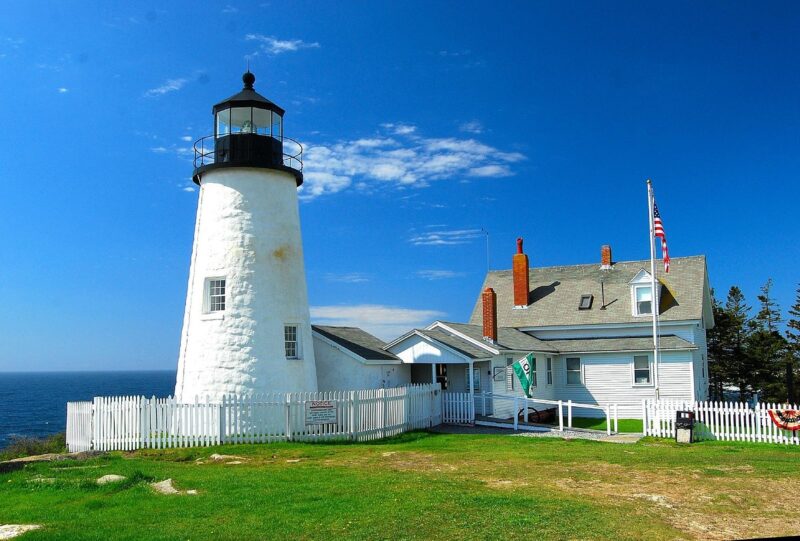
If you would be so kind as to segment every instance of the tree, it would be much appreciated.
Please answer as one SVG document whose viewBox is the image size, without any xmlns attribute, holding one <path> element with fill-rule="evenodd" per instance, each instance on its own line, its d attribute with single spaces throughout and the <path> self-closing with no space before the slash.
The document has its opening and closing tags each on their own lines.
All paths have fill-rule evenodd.
<svg viewBox="0 0 800 541">
<path fill-rule="evenodd" d="M 781 402 L 787 399 L 786 363 L 787 341 L 778 330 L 781 319 L 780 308 L 771 295 L 772 285 L 771 277 L 761 288 L 761 294 L 757 296 L 760 306 L 756 317 L 748 322 L 749 332 L 746 338 L 746 357 L 751 370 L 750 385 L 754 391 L 760 391 L 763 399 L 769 402 Z"/>
<path fill-rule="evenodd" d="M 787 322 L 786 336 L 787 342 L 786 367 L 787 391 L 787 398 L 790 403 L 796 403 L 797 401 L 794 384 L 796 373 L 800 367 L 800 285 L 797 286 L 795 303 L 792 306 L 789 311 L 790 318 Z"/>
<path fill-rule="evenodd" d="M 730 324 L 726 311 L 716 297 L 712 288 L 711 293 L 714 327 L 707 331 L 708 366 L 709 376 L 709 391 L 711 399 L 717 401 L 723 400 L 723 388 L 730 383 L 726 363 L 726 347 Z"/>
</svg>

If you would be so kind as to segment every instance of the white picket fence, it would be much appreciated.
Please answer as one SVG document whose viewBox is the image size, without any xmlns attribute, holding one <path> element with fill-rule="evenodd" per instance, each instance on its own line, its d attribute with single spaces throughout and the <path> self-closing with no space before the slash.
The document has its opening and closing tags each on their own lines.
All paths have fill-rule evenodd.
<svg viewBox="0 0 800 541">
<path fill-rule="evenodd" d="M 797 405 L 787 405 L 764 403 L 757 403 L 754 408 L 747 404 L 730 402 L 700 402 L 662 401 L 645 400 L 642 405 L 644 434 L 650 436 L 675 438 L 675 420 L 677 411 L 693 411 L 695 416 L 694 439 L 702 440 L 741 441 L 800 445 L 800 433 L 781 429 L 774 424 L 768 413 L 768 409 L 798 409 Z"/>
<path fill-rule="evenodd" d="M 313 441 L 333 439 L 364 441 L 393 436 L 409 430 L 428 428 L 442 423 L 442 404 L 439 384 L 425 384 L 387 389 L 301 393 L 274 393 L 262 395 L 224 397 L 222 402 L 202 401 L 183 403 L 171 398 L 148 398 L 141 396 L 115 397 L 97 397 L 91 402 L 68 402 L 67 429 L 67 444 L 70 452 L 90 450 L 131 450 L 143 448 L 167 448 L 205 446 L 227 443 L 256 443 L 282 441 Z M 336 421 L 319 424 L 306 424 L 306 404 L 313 401 L 332 401 L 336 411 Z"/>
</svg>

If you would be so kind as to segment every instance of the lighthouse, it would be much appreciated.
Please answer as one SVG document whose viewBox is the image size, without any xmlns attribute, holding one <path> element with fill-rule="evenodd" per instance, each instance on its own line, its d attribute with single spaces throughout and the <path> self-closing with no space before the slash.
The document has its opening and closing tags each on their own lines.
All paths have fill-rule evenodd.
<svg viewBox="0 0 800 541">
<path fill-rule="evenodd" d="M 214 132 L 196 142 L 193 180 L 200 187 L 180 349 L 175 396 L 178 400 L 187 402 L 208 397 L 215 401 L 228 394 L 246 395 L 276 391 L 287 392 L 316 391 L 317 382 L 304 267 L 297 190 L 302 183 L 302 146 L 284 135 L 284 110 L 254 90 L 255 76 L 249 71 L 242 76 L 244 87 L 240 92 L 213 106 Z"/>
</svg>

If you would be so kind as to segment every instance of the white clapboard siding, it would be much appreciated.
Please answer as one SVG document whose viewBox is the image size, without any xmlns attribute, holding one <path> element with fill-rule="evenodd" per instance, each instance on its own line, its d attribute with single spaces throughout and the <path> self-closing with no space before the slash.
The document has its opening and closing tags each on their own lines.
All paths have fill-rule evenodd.
<svg viewBox="0 0 800 541">
<path fill-rule="evenodd" d="M 798 409 L 797 405 L 766 403 L 758 403 L 753 406 L 744 403 L 705 401 L 692 403 L 688 402 L 664 400 L 657 401 L 645 400 L 642 404 L 644 420 L 644 435 L 671 438 L 675 437 L 675 420 L 677 411 L 694 411 L 695 417 L 694 438 L 700 440 L 741 441 L 800 445 L 800 433 L 779 429 L 769 417 L 768 409 Z"/>
<path fill-rule="evenodd" d="M 194 402 L 178 402 L 173 397 L 161 398 L 136 396 L 122 397 L 96 397 L 93 402 L 68 403 L 67 440 L 69 451 L 102 450 L 132 450 L 142 448 L 165 448 L 206 446 L 227 443 L 255 443 L 285 441 L 320 441 L 334 439 L 364 441 L 393 436 L 409 430 L 428 428 L 442 423 L 442 397 L 439 384 L 424 384 L 396 388 L 305 393 L 276 393 L 242 396 L 224 396 L 219 403 L 198 397 Z M 305 412 L 307 402 L 328 400 L 334 403 L 337 414 L 336 422 L 327 424 L 306 425 Z"/>
</svg>

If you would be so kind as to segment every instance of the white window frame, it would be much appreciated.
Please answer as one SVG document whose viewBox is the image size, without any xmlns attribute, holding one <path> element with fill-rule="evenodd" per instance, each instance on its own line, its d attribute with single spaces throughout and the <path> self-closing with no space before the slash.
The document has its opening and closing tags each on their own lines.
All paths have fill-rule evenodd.
<svg viewBox="0 0 800 541">
<path fill-rule="evenodd" d="M 654 308 L 656 303 L 656 299 L 653 293 L 651 284 L 637 284 L 632 287 L 632 303 L 633 315 L 637 317 L 652 317 Z M 651 289 L 651 312 L 647 313 L 640 313 L 638 304 L 637 299 L 637 291 L 641 289 Z"/>
<path fill-rule="evenodd" d="M 506 391 L 515 391 L 515 374 L 513 370 L 514 358 L 512 357 L 506 357 Z"/>
<path fill-rule="evenodd" d="M 546 357 L 546 386 L 553 386 L 553 370 L 552 357 Z"/>
<path fill-rule="evenodd" d="M 651 387 L 654 385 L 653 376 L 653 365 L 652 360 L 650 355 L 634 355 L 631 359 L 631 370 L 632 386 L 637 387 Z M 636 367 L 635 363 L 637 357 L 643 357 L 647 358 L 648 366 L 648 377 L 649 381 L 646 383 L 636 383 Z"/>
<path fill-rule="evenodd" d="M 580 386 L 584 384 L 584 379 L 583 368 L 584 364 L 580 357 L 565 357 L 564 362 L 564 381 L 567 386 Z M 570 360 L 578 360 L 578 368 L 577 372 L 579 376 L 579 383 L 569 383 L 569 374 L 577 371 L 573 370 L 569 370 L 568 367 L 569 363 L 567 362 Z"/>
<path fill-rule="evenodd" d="M 473 392 L 480 392 L 481 376 L 479 368 L 473 367 Z M 466 392 L 470 392 L 469 385 L 469 367 L 465 367 L 465 386 Z"/>
<path fill-rule="evenodd" d="M 223 314 L 227 309 L 229 304 L 228 291 L 228 284 L 225 276 L 218 276 L 214 277 L 207 277 L 204 282 L 204 287 L 203 314 Z M 223 299 L 224 308 L 220 309 L 212 310 L 212 304 L 213 306 L 211 289 L 212 283 L 222 281 L 224 290 Z"/>
<path fill-rule="evenodd" d="M 283 327 L 283 336 L 285 356 L 287 360 L 297 360 L 302 359 L 302 345 L 300 325 L 296 323 L 285 323 Z M 295 336 L 294 345 L 295 343 L 295 356 L 289 356 L 287 347 L 290 342 L 287 338 L 287 330 L 290 328 L 294 328 Z"/>
</svg>

